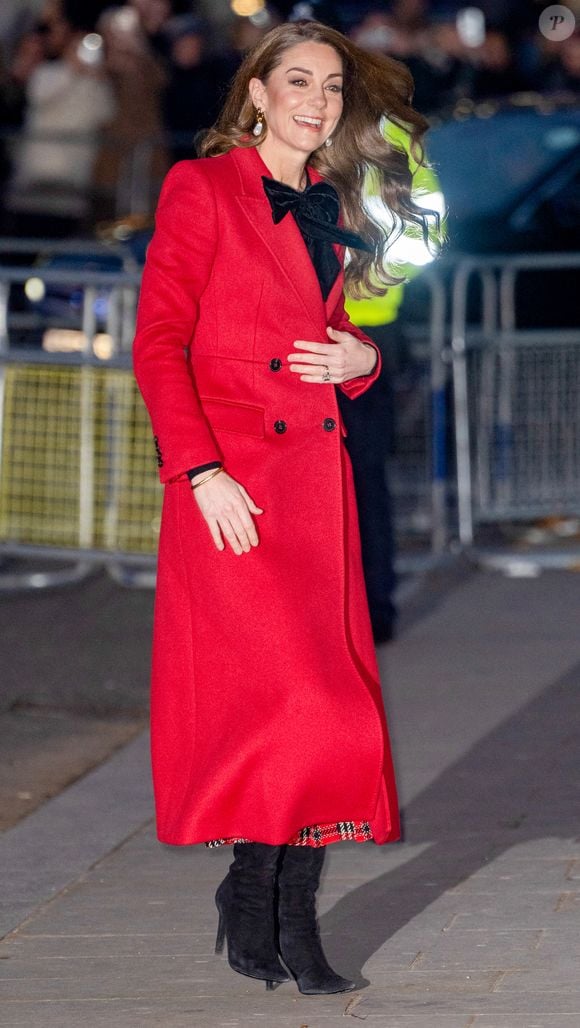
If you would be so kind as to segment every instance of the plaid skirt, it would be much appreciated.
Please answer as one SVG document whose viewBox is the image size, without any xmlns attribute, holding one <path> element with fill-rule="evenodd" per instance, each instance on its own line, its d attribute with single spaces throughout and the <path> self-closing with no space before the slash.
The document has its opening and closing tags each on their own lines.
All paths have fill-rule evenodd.
<svg viewBox="0 0 580 1028">
<path fill-rule="evenodd" d="M 371 828 L 368 822 L 352 821 L 347 821 L 322 825 L 310 826 L 302 829 L 292 838 L 288 841 L 287 845 L 300 846 L 322 847 L 336 842 L 345 841 L 365 842 L 373 839 Z M 238 838 L 225 838 L 207 842 L 206 846 L 210 848 L 237 843 L 247 843 L 253 840 Z"/>
</svg>

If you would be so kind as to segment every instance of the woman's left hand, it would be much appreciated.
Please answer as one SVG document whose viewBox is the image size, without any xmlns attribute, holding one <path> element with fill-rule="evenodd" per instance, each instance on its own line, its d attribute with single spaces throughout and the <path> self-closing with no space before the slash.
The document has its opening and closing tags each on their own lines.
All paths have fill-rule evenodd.
<svg viewBox="0 0 580 1028">
<path fill-rule="evenodd" d="M 377 356 L 375 348 L 363 342 L 347 331 L 337 330 L 329 326 L 326 331 L 333 342 L 326 343 L 298 340 L 294 341 L 294 347 L 301 352 L 288 355 L 290 371 L 299 374 L 301 381 L 317 384 L 340 384 L 359 377 L 371 374 L 376 364 Z"/>
</svg>

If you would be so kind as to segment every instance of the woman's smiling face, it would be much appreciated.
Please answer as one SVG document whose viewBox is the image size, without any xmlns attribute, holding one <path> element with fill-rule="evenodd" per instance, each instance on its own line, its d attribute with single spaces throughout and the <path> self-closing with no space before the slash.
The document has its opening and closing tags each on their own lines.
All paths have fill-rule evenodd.
<svg viewBox="0 0 580 1028">
<path fill-rule="evenodd" d="M 343 108 L 343 69 L 341 57 L 330 45 L 313 42 L 304 42 L 294 46 L 284 52 L 280 63 L 271 73 L 266 82 L 255 78 L 250 81 L 250 94 L 255 107 L 263 109 L 268 129 L 268 147 L 301 154 L 307 156 L 324 143 L 332 134 L 341 116 Z"/>
</svg>

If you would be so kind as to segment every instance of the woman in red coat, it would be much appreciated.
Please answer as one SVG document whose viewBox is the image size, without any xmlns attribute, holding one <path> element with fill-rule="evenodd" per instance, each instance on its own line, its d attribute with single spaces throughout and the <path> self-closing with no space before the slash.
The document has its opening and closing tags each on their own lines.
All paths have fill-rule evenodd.
<svg viewBox="0 0 580 1028">
<path fill-rule="evenodd" d="M 279 954 L 304 993 L 338 992 L 355 986 L 329 969 L 318 941 L 314 904 L 326 844 L 343 839 L 384 843 L 399 838 L 399 822 L 391 756 L 364 589 L 352 475 L 336 398 L 337 387 L 352 399 L 371 386 L 379 371 L 379 352 L 345 315 L 342 289 L 381 291 L 393 280 L 383 268 L 386 239 L 362 206 L 364 171 L 375 173 L 384 199 L 402 221 L 423 226 L 424 215 L 411 201 L 408 159 L 384 141 L 379 122 L 385 114 L 408 126 L 417 142 L 426 125 L 410 107 L 411 79 L 399 63 L 364 53 L 337 32 L 312 22 L 281 25 L 267 35 L 241 65 L 219 121 L 204 140 L 205 159 L 177 163 L 165 180 L 143 279 L 134 352 L 135 372 L 153 423 L 161 481 L 166 484 L 159 552 L 152 678 L 152 754 L 159 839 L 173 845 L 234 843 L 234 862 L 216 897 L 220 918 L 218 950 L 226 934 L 232 968 L 271 983 L 289 979 Z M 350 251 L 345 274 L 341 268 L 345 245 Z"/>
</svg>

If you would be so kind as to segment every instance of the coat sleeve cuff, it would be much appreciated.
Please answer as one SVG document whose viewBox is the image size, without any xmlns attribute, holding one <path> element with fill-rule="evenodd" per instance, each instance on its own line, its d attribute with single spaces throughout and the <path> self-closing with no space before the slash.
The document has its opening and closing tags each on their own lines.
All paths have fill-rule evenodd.
<svg viewBox="0 0 580 1028">
<path fill-rule="evenodd" d="M 220 461 L 212 461 L 196 467 L 191 468 L 186 471 L 186 475 L 191 482 L 195 476 L 203 472 L 215 469 L 222 466 Z"/>
<path fill-rule="evenodd" d="M 380 375 L 381 367 L 381 356 L 379 348 L 367 337 L 353 326 L 347 329 L 359 337 L 361 341 L 373 347 L 377 355 L 377 359 L 374 367 L 370 374 L 352 379 L 340 385 L 339 387 L 343 393 L 351 399 L 355 399 L 358 396 L 367 391 Z"/>
<path fill-rule="evenodd" d="M 160 482 L 164 485 L 182 480 L 188 480 L 190 471 L 196 474 L 200 467 L 209 464 L 214 466 L 223 464 L 223 456 L 216 447 L 190 452 L 166 458 L 162 455 L 158 457 L 159 475 Z"/>
<path fill-rule="evenodd" d="M 357 326 L 352 323 L 344 307 L 344 294 L 341 294 L 335 309 L 330 319 L 330 323 L 334 329 L 348 332 L 363 342 L 373 347 L 377 353 L 377 359 L 374 367 L 370 374 L 352 379 L 339 385 L 340 390 L 352 400 L 368 390 L 379 376 L 381 371 L 381 357 L 380 350 L 370 338 Z"/>
</svg>

